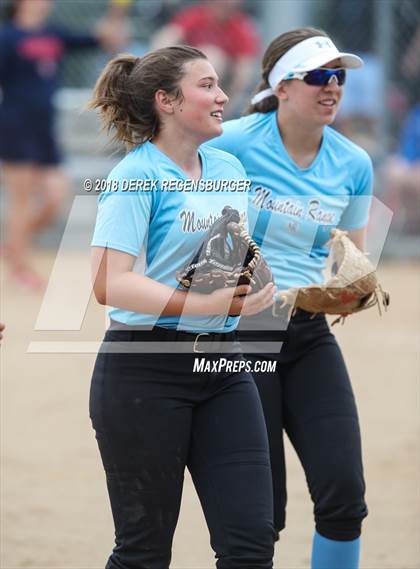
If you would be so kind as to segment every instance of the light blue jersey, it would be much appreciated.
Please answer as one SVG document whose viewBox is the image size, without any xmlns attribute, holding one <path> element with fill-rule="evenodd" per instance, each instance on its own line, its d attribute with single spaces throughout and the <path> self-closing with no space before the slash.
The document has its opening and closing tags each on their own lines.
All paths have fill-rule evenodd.
<svg viewBox="0 0 420 569">
<path fill-rule="evenodd" d="M 319 152 L 310 166 L 302 170 L 292 161 L 283 144 L 277 124 L 276 111 L 267 114 L 257 113 L 224 123 L 223 127 L 224 133 L 206 144 L 233 154 L 241 161 L 251 182 L 248 216 L 249 226 L 265 257 L 271 267 L 279 290 L 324 282 L 323 272 L 329 251 L 326 246 L 331 229 L 337 226 L 344 229 L 361 228 L 367 224 L 372 190 L 372 163 L 366 152 L 333 129 L 326 126 Z"/>
<path fill-rule="evenodd" d="M 108 178 L 106 191 L 99 196 L 97 217 L 92 246 L 106 247 L 127 253 L 137 258 L 133 270 L 170 287 L 177 288 L 176 272 L 190 262 L 208 229 L 217 218 L 221 216 L 224 206 L 229 205 L 237 210 L 246 221 L 249 183 L 242 165 L 235 157 L 213 148 L 203 148 L 199 150 L 202 166 L 202 176 L 198 184 L 187 178 L 182 169 L 152 143 L 147 142 L 129 153 L 111 172 Z M 189 331 L 211 331 L 228 332 L 236 327 L 239 318 L 223 316 L 163 316 L 138 313 L 112 307 L 108 313 L 113 320 L 129 325 L 159 326 Z"/>
</svg>

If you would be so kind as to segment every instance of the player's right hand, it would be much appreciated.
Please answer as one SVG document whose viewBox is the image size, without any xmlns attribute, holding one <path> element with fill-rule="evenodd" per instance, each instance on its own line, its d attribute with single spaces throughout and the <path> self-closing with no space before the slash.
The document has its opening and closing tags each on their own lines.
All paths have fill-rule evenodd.
<svg viewBox="0 0 420 569">
<path fill-rule="evenodd" d="M 256 293 L 252 293 L 252 287 L 248 285 L 241 285 L 234 288 L 230 287 L 216 290 L 209 295 L 211 305 L 216 307 L 216 313 L 221 314 L 228 314 L 232 316 L 238 316 L 242 315 L 247 316 L 258 313 L 270 307 L 275 302 L 274 297 L 277 289 L 273 283 L 268 283 L 265 287 Z"/>
</svg>

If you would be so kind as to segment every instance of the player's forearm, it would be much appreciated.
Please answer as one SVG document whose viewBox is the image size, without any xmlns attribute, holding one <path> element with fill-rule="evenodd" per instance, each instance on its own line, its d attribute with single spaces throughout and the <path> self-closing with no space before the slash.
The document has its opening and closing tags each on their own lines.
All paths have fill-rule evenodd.
<svg viewBox="0 0 420 569">
<path fill-rule="evenodd" d="M 101 303 L 111 306 L 140 313 L 165 315 L 169 316 L 180 315 L 209 315 L 218 313 L 210 299 L 210 295 L 206 295 L 192 292 L 186 292 L 172 288 L 147 277 L 131 272 L 125 272 L 108 279 L 105 291 Z"/>
</svg>

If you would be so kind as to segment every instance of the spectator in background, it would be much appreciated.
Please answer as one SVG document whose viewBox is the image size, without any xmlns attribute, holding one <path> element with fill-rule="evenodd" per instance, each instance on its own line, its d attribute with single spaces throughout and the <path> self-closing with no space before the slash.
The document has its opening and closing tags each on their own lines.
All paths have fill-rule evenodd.
<svg viewBox="0 0 420 569">
<path fill-rule="evenodd" d="M 411 107 L 420 101 L 419 97 L 420 93 L 420 4 L 413 3 L 409 5 L 411 8 L 400 24 L 400 27 L 404 32 L 407 43 L 402 47 L 402 51 L 396 55 L 398 61 L 402 63 L 395 68 L 401 72 L 399 78 L 402 85 L 400 86 L 404 89 L 409 107 Z"/>
<path fill-rule="evenodd" d="M 382 174 L 385 187 L 384 200 L 396 215 L 396 223 L 400 232 L 411 235 L 418 235 L 420 231 L 419 221 L 420 217 L 420 101 L 409 111 L 402 128 L 398 152 L 387 160 L 384 165 Z"/>
<path fill-rule="evenodd" d="M 30 245 L 34 236 L 54 221 L 68 193 L 69 183 L 59 165 L 61 158 L 54 131 L 55 116 L 53 99 L 59 85 L 58 75 L 59 65 L 67 50 L 98 47 L 114 51 L 123 43 L 124 37 L 120 30 L 105 19 L 101 21 L 93 32 L 86 34 L 71 32 L 64 28 L 46 23 L 53 4 L 53 0 L 12 0 L 7 5 L 7 22 L 0 30 L 0 85 L 2 96 L 0 107 L 0 159 L 2 166 L 2 176 L 8 195 L 6 218 L 6 233 L 3 252 L 12 274 L 16 282 L 31 290 L 40 290 L 43 285 L 42 279 L 32 267 L 28 258 Z"/>
<path fill-rule="evenodd" d="M 382 174 L 384 185 L 384 193 L 383 198 L 395 214 L 395 224 L 401 233 L 411 235 L 420 235 L 419 221 L 420 217 L 420 109 L 419 86 L 420 60 L 419 54 L 420 46 L 420 24 L 414 30 L 406 50 L 401 59 L 401 70 L 407 90 L 407 99 L 412 105 L 405 117 L 400 133 L 399 144 L 396 153 L 387 159 L 382 169 Z"/>
<path fill-rule="evenodd" d="M 143 56 L 148 50 L 147 42 L 140 42 L 134 39 L 134 28 L 132 16 L 133 10 L 136 6 L 140 7 L 139 3 L 134 0 L 109 0 L 109 6 L 107 19 L 111 26 L 116 26 L 124 35 L 125 43 L 120 42 L 122 45 L 117 45 L 113 55 L 115 55 L 119 52 L 123 51 L 129 53 L 139 56 Z M 106 64 L 110 54 L 103 53 L 100 62 L 100 70 Z M 157 4 L 159 0 L 156 1 Z"/>
<path fill-rule="evenodd" d="M 350 74 L 346 80 L 346 87 L 334 127 L 350 139 L 363 147 L 371 155 L 375 156 L 379 149 L 377 145 L 376 132 L 378 122 L 381 118 L 382 107 L 378 103 L 382 96 L 384 67 L 382 62 L 375 52 L 375 6 L 373 2 L 344 2 L 340 0 L 331 0 L 323 24 L 326 29 L 334 29 L 341 44 L 364 60 L 364 66 L 356 73 Z"/>
<path fill-rule="evenodd" d="M 358 56 L 364 60 L 364 67 L 356 74 L 350 75 L 346 84 L 346 90 L 342 100 L 341 108 L 337 119 L 336 128 L 346 136 L 361 146 L 373 156 L 379 151 L 376 133 L 377 125 L 381 117 L 382 107 L 378 103 L 382 95 L 384 69 L 382 63 L 376 54 L 355 50 Z"/>
<path fill-rule="evenodd" d="M 221 87 L 230 93 L 230 102 L 224 116 L 232 116 L 242 108 L 244 99 L 248 93 L 254 78 L 256 61 L 259 51 L 259 36 L 253 21 L 240 9 L 242 0 L 220 0 L 203 2 L 180 10 L 169 23 L 158 32 L 152 41 L 152 45 L 154 49 L 180 43 L 187 44 L 201 49 L 208 57 L 214 66 L 221 80 Z"/>
</svg>

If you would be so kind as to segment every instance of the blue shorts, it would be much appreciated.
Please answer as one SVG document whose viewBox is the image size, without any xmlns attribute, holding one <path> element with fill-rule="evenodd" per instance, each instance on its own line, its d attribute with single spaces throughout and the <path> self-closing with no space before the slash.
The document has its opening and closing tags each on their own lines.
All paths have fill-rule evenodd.
<svg viewBox="0 0 420 569">
<path fill-rule="evenodd" d="M 54 121 L 52 115 L 26 115 L 22 113 L 12 112 L 6 113 L 6 109 L 2 109 L 0 116 L 0 160 L 5 162 L 24 163 L 31 163 L 44 166 L 54 166 L 61 162 L 61 154 L 58 147 L 54 131 Z"/>
</svg>

